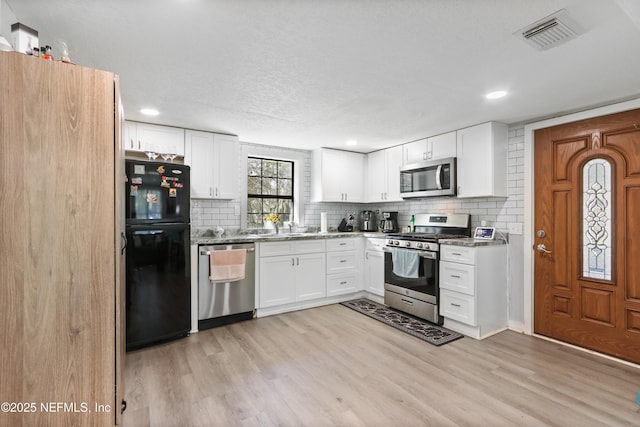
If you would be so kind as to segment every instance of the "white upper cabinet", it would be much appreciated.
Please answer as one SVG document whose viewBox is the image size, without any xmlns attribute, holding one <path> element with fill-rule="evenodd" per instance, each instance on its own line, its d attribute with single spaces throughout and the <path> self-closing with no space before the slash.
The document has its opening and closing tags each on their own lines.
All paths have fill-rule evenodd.
<svg viewBox="0 0 640 427">
<path fill-rule="evenodd" d="M 456 132 L 454 131 L 411 142 L 403 145 L 403 165 L 451 157 L 456 157 Z"/>
<path fill-rule="evenodd" d="M 399 170 L 402 165 L 403 146 L 397 146 L 367 154 L 367 180 L 368 188 L 366 188 L 367 194 L 367 201 L 371 202 L 392 201 L 401 201 L 400 192 L 400 174 Z"/>
<path fill-rule="evenodd" d="M 422 139 L 408 143 L 402 144 L 403 152 L 403 164 L 407 165 L 408 164 L 418 163 L 422 162 L 427 161 L 427 139 Z"/>
<path fill-rule="evenodd" d="M 191 167 L 191 197 L 209 199 L 236 199 L 238 189 L 237 160 L 238 138 L 234 136 L 187 130 L 186 134 L 185 155 L 185 163 Z"/>
<path fill-rule="evenodd" d="M 427 160 L 434 160 L 452 157 L 456 157 L 457 153 L 456 131 L 455 131 L 427 138 L 427 145 L 428 149 L 427 154 Z"/>
<path fill-rule="evenodd" d="M 496 122 L 489 122 L 463 129 L 457 131 L 457 196 L 462 198 L 471 197 L 507 197 L 507 165 L 508 131 L 507 125 Z"/>
<path fill-rule="evenodd" d="M 164 153 L 175 154 L 181 157 L 185 155 L 185 134 L 184 129 L 172 127 L 129 121 L 125 121 L 123 142 L 126 150 L 138 152 L 151 151 L 160 154 Z"/>
<path fill-rule="evenodd" d="M 363 178 L 364 174 L 365 155 L 361 153 L 323 148 L 314 150 L 312 166 L 312 202 L 364 202 Z"/>
</svg>

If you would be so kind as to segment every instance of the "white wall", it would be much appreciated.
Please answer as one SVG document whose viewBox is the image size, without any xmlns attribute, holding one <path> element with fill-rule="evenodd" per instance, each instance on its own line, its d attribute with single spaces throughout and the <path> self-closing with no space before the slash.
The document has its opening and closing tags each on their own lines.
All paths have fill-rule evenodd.
<svg viewBox="0 0 640 427">
<path fill-rule="evenodd" d="M 18 22 L 17 18 L 13 12 L 9 7 L 5 0 L 0 0 L 0 36 L 5 37 L 11 44 L 11 24 Z"/>
</svg>

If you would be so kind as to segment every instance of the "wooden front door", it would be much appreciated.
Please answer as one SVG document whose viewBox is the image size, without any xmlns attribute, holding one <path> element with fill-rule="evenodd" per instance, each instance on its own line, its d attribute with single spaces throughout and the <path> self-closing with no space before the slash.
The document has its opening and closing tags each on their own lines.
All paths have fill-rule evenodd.
<svg viewBox="0 0 640 427">
<path fill-rule="evenodd" d="M 561 125 L 535 131 L 534 154 L 534 253 L 534 332 L 573 344 L 640 364 L 640 109 Z"/>
</svg>

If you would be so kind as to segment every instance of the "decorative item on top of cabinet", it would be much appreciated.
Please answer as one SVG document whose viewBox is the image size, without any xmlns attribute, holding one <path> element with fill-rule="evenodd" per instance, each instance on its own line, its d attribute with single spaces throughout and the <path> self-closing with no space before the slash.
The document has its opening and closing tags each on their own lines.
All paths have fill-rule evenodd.
<svg viewBox="0 0 640 427">
<path fill-rule="evenodd" d="M 186 130 L 185 163 L 191 166 L 191 197 L 203 199 L 233 199 L 238 197 L 237 172 L 239 168 L 238 161 L 238 136 L 218 134 L 206 132 Z"/>
<path fill-rule="evenodd" d="M 470 197 L 507 197 L 507 161 L 508 139 L 508 128 L 506 124 L 495 122 L 489 122 L 463 129 L 457 131 L 457 197 L 461 198 Z"/>
<path fill-rule="evenodd" d="M 364 202 L 364 188 L 363 183 L 365 155 L 360 153 L 323 148 L 313 150 L 312 175 L 312 202 Z"/>
<path fill-rule="evenodd" d="M 408 143 L 403 144 L 403 163 L 404 165 L 445 158 L 456 157 L 457 148 L 456 147 L 456 131 L 446 133 L 434 136 Z"/>
<path fill-rule="evenodd" d="M 123 129 L 123 142 L 125 150 L 135 152 L 154 152 L 159 155 L 162 154 L 173 154 L 182 158 L 185 154 L 185 134 L 184 129 L 174 127 L 129 121 L 125 121 Z"/>
<path fill-rule="evenodd" d="M 402 146 L 397 146 L 386 149 L 377 151 L 367 154 L 367 189 L 367 200 L 370 202 L 403 201 L 400 195 L 400 172 L 399 170 L 402 165 Z"/>
</svg>

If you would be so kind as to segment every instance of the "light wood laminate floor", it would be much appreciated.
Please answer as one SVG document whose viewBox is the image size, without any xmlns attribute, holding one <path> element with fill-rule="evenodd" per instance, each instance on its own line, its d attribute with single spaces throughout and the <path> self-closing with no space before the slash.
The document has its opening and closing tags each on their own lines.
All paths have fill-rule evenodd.
<svg viewBox="0 0 640 427">
<path fill-rule="evenodd" d="M 640 369 L 537 338 L 506 331 L 481 341 L 466 337 L 440 347 L 433 346 L 340 305 L 322 307 L 262 318 L 204 331 L 182 340 L 126 354 L 125 397 L 129 406 L 123 417 L 125 427 L 156 426 L 564 426 L 640 426 L 640 413 L 634 399 L 640 387 Z"/>
</svg>

